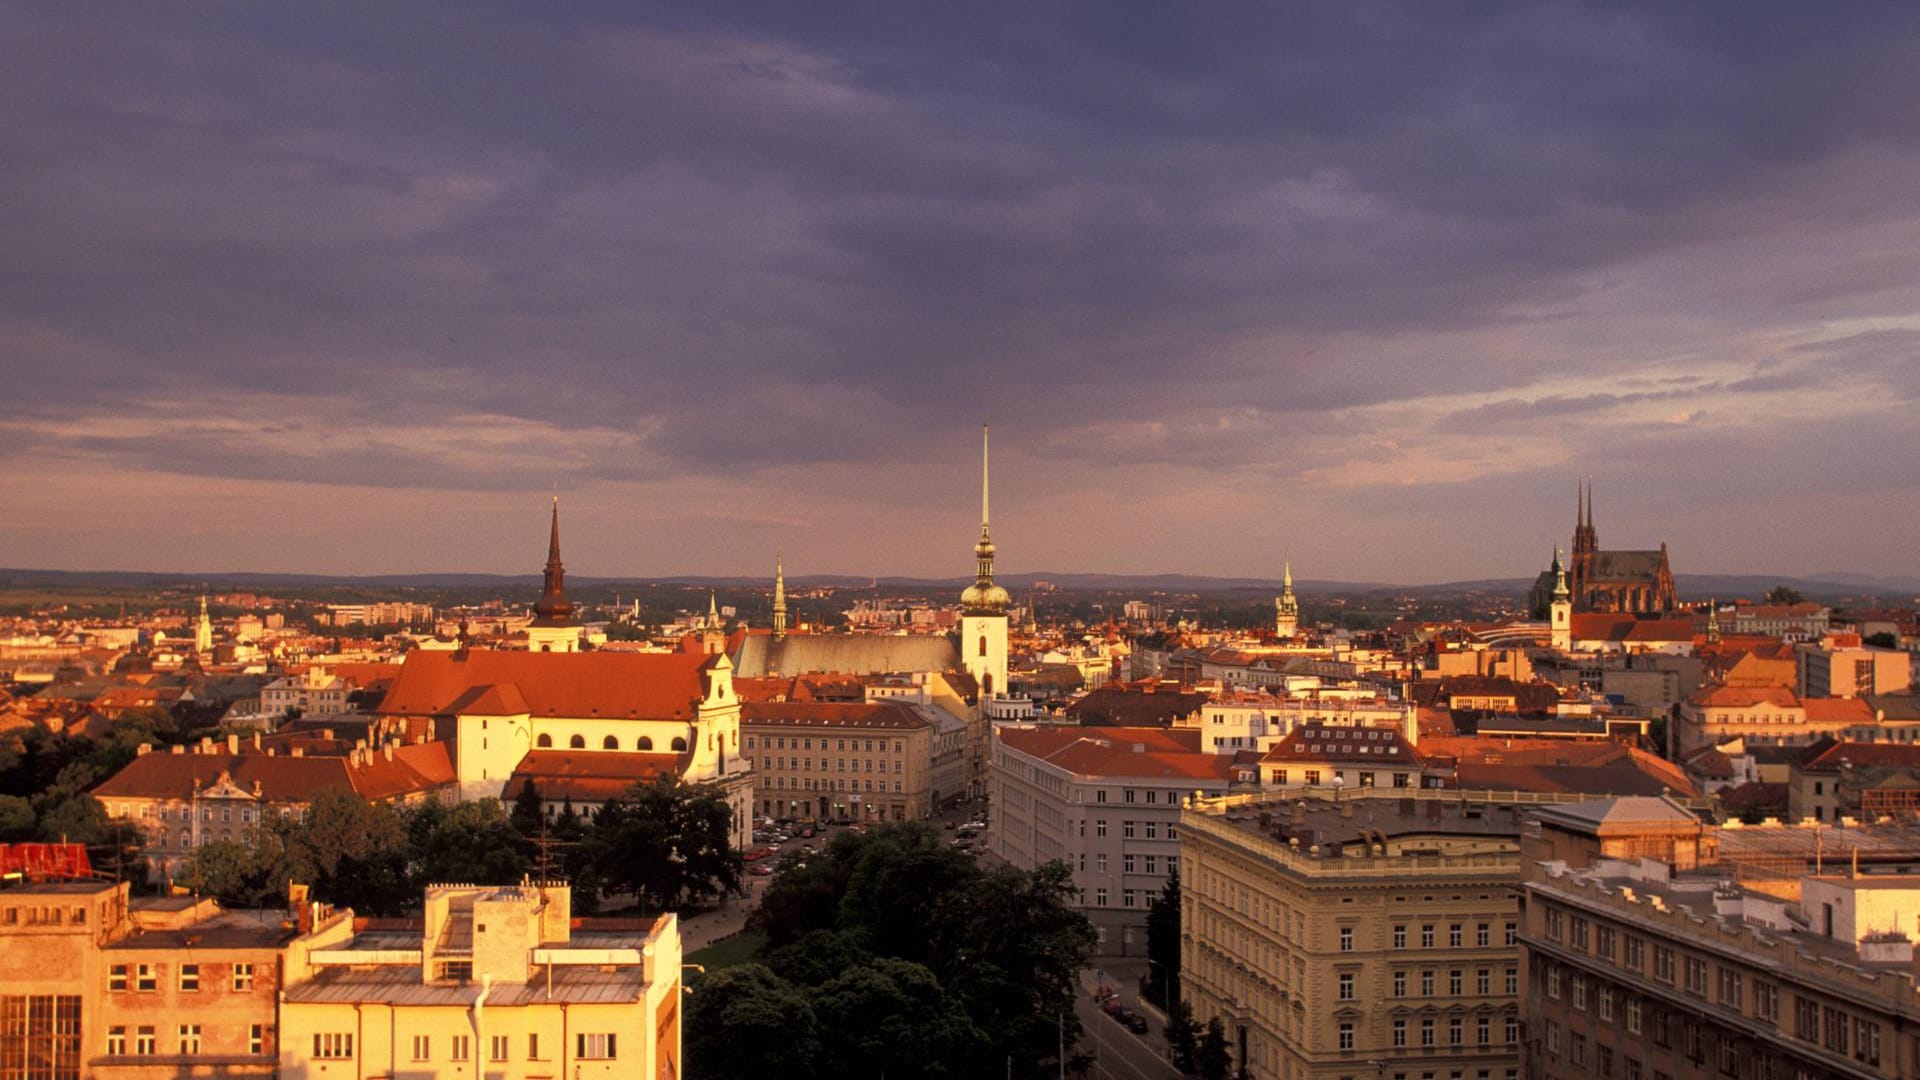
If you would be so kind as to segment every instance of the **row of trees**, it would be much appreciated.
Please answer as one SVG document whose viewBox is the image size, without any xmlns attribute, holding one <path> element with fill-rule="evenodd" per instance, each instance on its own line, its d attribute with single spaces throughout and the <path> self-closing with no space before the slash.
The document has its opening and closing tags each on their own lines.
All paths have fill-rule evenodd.
<svg viewBox="0 0 1920 1080">
<path fill-rule="evenodd" d="M 424 886 L 436 882 L 509 883 L 541 870 L 545 848 L 545 872 L 572 879 L 576 909 L 590 912 L 603 904 L 637 903 L 646 911 L 706 900 L 740 887 L 741 862 L 728 847 L 730 810 L 719 794 L 672 778 L 635 787 L 588 819 L 565 807 L 549 821 L 537 797 L 525 791 L 510 810 L 492 799 L 454 803 L 428 802 L 409 807 L 370 802 L 343 789 L 318 793 L 302 818 L 267 816 L 240 841 L 213 841 L 197 849 L 179 884 L 237 907 L 273 906 L 283 902 L 288 882 L 307 882 L 315 898 L 369 915 L 398 915 L 418 908 Z"/>
<path fill-rule="evenodd" d="M 758 961 L 720 971 L 700 980 L 688 1004 L 686 1062 L 689 1078 L 779 1075 L 798 1078 L 854 1075 L 952 1077 L 1051 1075 L 1082 1032 L 1073 1007 L 1078 972 L 1086 966 L 1094 941 L 1093 927 L 1074 907 L 1071 877 L 1059 864 L 1029 872 L 1003 867 L 987 870 L 946 844 L 938 831 L 923 823 L 906 823 L 839 835 L 805 868 L 789 868 L 770 886 L 753 924 L 767 939 Z"/>
</svg>

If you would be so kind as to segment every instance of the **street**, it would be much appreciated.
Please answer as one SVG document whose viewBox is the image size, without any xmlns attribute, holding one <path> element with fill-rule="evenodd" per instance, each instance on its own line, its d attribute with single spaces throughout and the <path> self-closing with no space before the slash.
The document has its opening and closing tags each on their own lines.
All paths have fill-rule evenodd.
<svg viewBox="0 0 1920 1080">
<path fill-rule="evenodd" d="M 1183 1075 L 1162 1057 L 1159 1050 L 1112 1018 L 1104 1014 L 1092 1000 L 1089 992 L 1076 996 L 1075 1008 L 1086 1031 L 1079 1049 L 1093 1056 L 1093 1065 L 1087 1075 L 1095 1080 L 1182 1080 Z"/>
</svg>

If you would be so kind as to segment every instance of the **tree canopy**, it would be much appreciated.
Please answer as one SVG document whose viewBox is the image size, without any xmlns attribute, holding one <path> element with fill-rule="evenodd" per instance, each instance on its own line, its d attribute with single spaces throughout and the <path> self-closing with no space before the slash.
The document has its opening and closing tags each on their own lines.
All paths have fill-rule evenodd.
<svg viewBox="0 0 1920 1080">
<path fill-rule="evenodd" d="M 788 991 L 809 1004 L 817 1036 L 788 1035 L 805 1045 L 804 1066 L 779 1056 L 783 1076 L 895 1075 L 952 1076 L 1003 1075 L 1009 1065 L 1021 1076 L 1051 1075 L 1063 1035 L 1070 1047 L 1081 1034 L 1072 1006 L 1077 974 L 1087 963 L 1095 936 L 1089 923 L 1072 905 L 1071 877 L 1059 863 L 1029 873 L 1005 867 L 987 870 L 947 845 L 938 830 L 916 822 L 839 835 L 805 867 L 789 869 L 774 881 L 754 919 L 770 943 L 750 982 L 764 1000 L 786 1001 Z M 751 1075 L 740 1045 L 756 1038 L 751 1027 L 735 1028 L 736 968 L 701 983 L 689 1003 L 687 1064 L 689 1077 Z M 727 993 L 713 999 L 708 988 L 724 977 Z"/>
</svg>

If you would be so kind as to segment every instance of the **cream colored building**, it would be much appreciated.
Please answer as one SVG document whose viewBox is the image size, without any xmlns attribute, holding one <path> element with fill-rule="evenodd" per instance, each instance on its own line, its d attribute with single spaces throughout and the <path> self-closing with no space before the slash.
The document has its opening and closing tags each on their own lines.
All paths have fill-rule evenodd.
<svg viewBox="0 0 1920 1080">
<path fill-rule="evenodd" d="M 757 813 L 780 819 L 920 820 L 960 793 L 964 780 L 965 722 L 934 715 L 936 710 L 909 702 L 888 700 L 864 703 L 747 702 L 742 708 L 743 751 L 755 764 Z M 937 742 L 948 760 L 943 789 L 934 781 Z"/>
<path fill-rule="evenodd" d="M 751 843 L 753 764 L 742 751 L 739 727 L 741 704 L 733 689 L 733 668 L 725 653 L 525 652 L 470 649 L 448 653 L 411 651 L 378 711 L 384 717 L 431 722 L 437 738 L 450 742 L 461 798 L 513 798 L 524 782 L 563 784 L 580 771 L 644 781 L 671 770 L 688 783 L 712 783 L 722 788 L 733 811 L 734 845 L 742 849 Z"/>
<path fill-rule="evenodd" d="M 213 901 L 185 897 L 130 898 L 127 883 L 55 882 L 0 889 L 0 1076 L 60 1080 L 92 1077 L 143 1080 L 193 1076 L 272 1077 L 278 1060 L 275 996 L 280 986 L 282 948 L 296 934 L 276 913 L 222 911 Z"/>
<path fill-rule="evenodd" d="M 1920 1075 L 1920 999 L 1912 936 L 1920 911 L 1920 893 L 1906 875 L 1812 876 L 1774 881 L 1766 893 L 1735 883 L 1738 871 L 1717 865 L 1691 871 L 1657 857 L 1557 859 L 1529 864 L 1525 934 L 1528 1016 L 1528 1075 L 1545 1080 L 1597 1076 L 1634 1080 L 1783 1080 L 1842 1077 L 1869 1080 Z"/>
<path fill-rule="evenodd" d="M 1072 871 L 1082 910 L 1095 925 L 1100 953 L 1138 956 L 1145 950 L 1145 922 L 1149 902 L 1160 895 L 1170 876 L 1179 869 L 1181 801 L 1195 792 L 1224 795 L 1234 783 L 1234 758 L 1201 750 L 1196 732 L 1136 727 L 1041 727 L 1006 724 L 996 726 L 996 747 L 988 776 L 993 813 L 989 841 L 993 854 L 1024 870 L 1060 860 Z"/>
<path fill-rule="evenodd" d="M 1391 1078 L 1395 1080 L 1516 1080 L 1520 1076 L 1519 897 L 1521 812 L 1533 796 L 1372 788 L 1362 793 L 1293 792 L 1195 800 L 1180 814 L 1183 988 L 1201 1024 L 1218 1016 L 1227 1029 L 1235 1063 L 1249 1078 Z"/>
<path fill-rule="evenodd" d="M 644 929 L 627 928 L 625 920 L 572 920 L 567 885 L 531 882 L 512 887 L 441 885 L 428 887 L 423 920 L 405 929 L 355 929 L 351 911 L 335 913 L 287 951 L 287 989 L 281 994 L 281 1076 L 289 1080 L 422 1076 L 498 1080 L 591 1080 L 599 1078 L 677 1079 L 681 1070 L 681 949 L 676 915 L 662 915 Z"/>
<path fill-rule="evenodd" d="M 1796 688 L 1802 698 L 1848 698 L 1905 692 L 1911 684 L 1911 658 L 1905 651 L 1866 647 L 1858 644 L 1858 635 L 1832 635 L 1818 644 L 1808 643 L 1795 646 Z"/>
</svg>

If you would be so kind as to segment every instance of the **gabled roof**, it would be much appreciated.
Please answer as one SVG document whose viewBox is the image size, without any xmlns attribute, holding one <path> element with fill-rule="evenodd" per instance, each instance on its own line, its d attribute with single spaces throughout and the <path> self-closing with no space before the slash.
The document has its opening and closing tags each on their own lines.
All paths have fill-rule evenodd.
<svg viewBox="0 0 1920 1080">
<path fill-rule="evenodd" d="M 1541 808 L 1535 814 L 1543 824 L 1550 824 L 1588 835 L 1603 836 L 1644 831 L 1649 829 L 1695 831 L 1702 827 L 1699 818 L 1669 797 L 1629 797 L 1598 799 Z"/>
<path fill-rule="evenodd" d="M 1697 706 L 1717 708 L 1750 708 L 1760 705 L 1767 705 L 1781 708 L 1799 708 L 1802 703 L 1792 690 L 1781 687 L 1705 687 L 1690 695 L 1689 702 Z"/>
<path fill-rule="evenodd" d="M 1656 578 L 1667 562 L 1666 551 L 1657 550 L 1603 550 L 1595 552 L 1593 561 L 1586 577 L 1587 582 L 1650 581 Z"/>
<path fill-rule="evenodd" d="M 1009 748 L 1050 763 L 1076 775 L 1093 778 L 1210 780 L 1225 784 L 1233 780 L 1234 766 L 1233 756 L 1200 752 L 1198 730 L 1173 731 L 1154 728 L 1023 728 L 1003 727 L 996 729 L 999 740 Z"/>
<path fill-rule="evenodd" d="M 1817 724 L 1830 727 L 1842 727 L 1872 724 L 1876 722 L 1875 714 L 1865 701 L 1857 698 L 1805 698 L 1802 702 L 1809 724 Z"/>
<path fill-rule="evenodd" d="M 1570 619 L 1570 633 L 1574 640 L 1640 644 L 1690 642 L 1695 638 L 1691 618 L 1643 619 L 1630 614 L 1576 613 Z"/>
<path fill-rule="evenodd" d="M 556 750 L 531 750 L 525 755 L 504 787 L 504 798 L 515 798 L 529 781 L 544 801 L 557 802 L 569 799 L 584 803 L 601 803 L 620 796 L 637 783 L 646 783 L 669 776 L 683 776 L 691 753 L 658 752 L 654 753 Z"/>
<path fill-rule="evenodd" d="M 744 725 L 805 727 L 814 726 L 876 730 L 918 730 L 931 725 L 912 708 L 900 702 L 853 703 L 743 701 L 740 723 Z"/>
<path fill-rule="evenodd" d="M 952 639 L 945 635 L 822 634 L 818 635 L 790 635 L 778 642 L 770 636 L 750 635 L 740 641 L 734 661 L 738 676 L 750 678 L 802 675 L 812 673 L 860 675 L 954 670 L 960 667 L 960 656 Z"/>
<path fill-rule="evenodd" d="M 1309 723 L 1301 725 L 1269 749 L 1261 759 L 1265 764 L 1314 763 L 1350 764 L 1383 767 L 1416 767 L 1424 761 L 1418 749 L 1406 741 L 1397 728 L 1330 725 Z"/>
<path fill-rule="evenodd" d="M 1172 689 L 1129 689 L 1105 687 L 1089 692 L 1066 706 L 1066 714 L 1084 724 L 1129 727 L 1164 726 L 1198 711 L 1206 705 L 1209 696 L 1202 692 Z"/>
<path fill-rule="evenodd" d="M 348 757 L 299 757 L 246 753 L 154 753 L 142 754 L 91 792 L 98 799 L 124 798 L 171 800 L 189 800 L 196 791 L 214 786 L 225 773 L 234 787 L 251 794 L 257 782 L 261 801 L 276 804 L 304 804 L 320 791 L 341 788 L 375 800 L 429 792 L 454 781 L 454 773 L 444 742 L 395 747 L 392 761 L 379 749 L 351 761 Z"/>
<path fill-rule="evenodd" d="M 677 653 L 554 653 L 477 650 L 450 652 L 416 650 L 408 654 L 398 676 L 377 710 L 382 715 L 452 716 L 469 707 L 511 711 L 490 713 L 509 716 L 524 711 L 540 717 L 671 719 L 690 719 L 703 693 L 702 669 L 709 657 Z"/>
<path fill-rule="evenodd" d="M 1821 744 L 1809 748 L 1809 755 L 1801 760 L 1800 767 L 1803 771 L 1838 772 L 1843 764 L 1861 768 L 1884 766 L 1907 767 L 1920 766 L 1920 745 L 1871 742 L 1831 742 L 1823 740 Z"/>
</svg>

